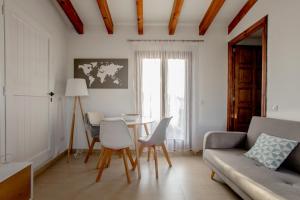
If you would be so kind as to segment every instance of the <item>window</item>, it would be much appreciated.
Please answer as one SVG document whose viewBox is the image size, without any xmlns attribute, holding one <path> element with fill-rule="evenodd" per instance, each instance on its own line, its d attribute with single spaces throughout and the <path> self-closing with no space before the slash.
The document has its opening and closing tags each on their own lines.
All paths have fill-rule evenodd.
<svg viewBox="0 0 300 200">
<path fill-rule="evenodd" d="M 161 114 L 161 87 L 160 83 L 161 71 L 160 67 L 161 63 L 161 59 L 143 59 L 142 70 L 142 115 L 146 117 L 150 117 L 155 120 L 159 121 L 162 115 Z"/>
<path fill-rule="evenodd" d="M 169 130 L 168 139 L 175 139 L 183 141 L 185 136 L 186 118 L 186 103 L 187 105 L 186 98 L 186 65 L 184 59 L 168 59 L 166 85 L 166 90 L 165 111 L 166 111 L 165 115 L 169 116 L 173 116 L 173 117 L 170 123 L 171 125 L 172 131 Z"/>
<path fill-rule="evenodd" d="M 139 58 L 139 70 L 140 90 L 138 93 L 140 96 L 140 112 L 142 116 L 151 118 L 158 122 L 162 118 L 171 116 L 173 117 L 167 132 L 167 145 L 170 150 L 182 150 L 187 146 L 189 146 L 188 127 L 188 122 L 187 124 L 189 110 L 188 107 L 188 84 L 187 80 L 188 74 L 188 57 L 178 58 L 172 55 L 164 54 L 161 56 L 150 56 L 144 55 Z"/>
</svg>

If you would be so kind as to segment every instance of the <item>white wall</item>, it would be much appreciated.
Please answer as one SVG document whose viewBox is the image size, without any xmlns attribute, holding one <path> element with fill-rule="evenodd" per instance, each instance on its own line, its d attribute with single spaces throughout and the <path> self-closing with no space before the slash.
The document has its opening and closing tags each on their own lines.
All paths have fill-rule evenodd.
<svg viewBox="0 0 300 200">
<path fill-rule="evenodd" d="M 222 130 L 226 130 L 227 100 L 227 74 L 228 69 L 227 58 L 227 43 L 223 41 L 227 34 L 226 32 L 227 26 L 223 26 L 217 27 L 213 25 L 206 34 L 205 42 L 204 42 L 199 55 L 200 56 L 199 73 L 199 80 L 200 82 L 198 91 L 199 93 L 199 116 L 197 117 L 199 134 L 193 140 L 194 146 L 197 147 L 196 150 L 202 149 L 203 136 L 207 131 Z"/>
<path fill-rule="evenodd" d="M 300 32 L 300 11 L 299 13 L 300 4 L 299 0 L 280 1 L 268 0 L 258 1 L 252 9 L 229 36 L 228 40 L 230 40 L 266 15 L 269 15 L 268 24 L 268 59 L 267 104 L 267 116 L 270 117 L 285 119 L 300 121 L 300 95 L 299 91 L 300 81 L 299 77 L 300 73 L 300 50 L 299 52 L 300 42 L 299 38 Z M 272 109 L 273 105 L 279 105 L 279 110 L 277 111 Z"/>
<path fill-rule="evenodd" d="M 66 146 L 65 135 L 65 121 L 64 117 L 65 113 L 64 103 L 65 105 L 64 94 L 64 90 L 66 79 L 66 75 L 67 37 L 67 31 L 66 26 L 63 20 L 58 13 L 56 8 L 52 2 L 48 0 L 8 0 L 16 5 L 15 9 L 20 10 L 25 13 L 28 18 L 42 29 L 46 31 L 50 36 L 50 70 L 49 68 L 50 91 L 53 91 L 57 94 L 50 105 L 50 114 L 51 122 L 50 126 L 51 130 L 50 132 L 51 136 L 51 147 L 52 155 L 48 158 L 44 158 L 47 160 L 56 155 L 64 150 Z M 4 33 L 2 28 L 0 36 Z M 3 45 L 1 42 L 1 49 Z M 0 22 L 0 28 L 2 25 Z M 1 57 L 3 54 L 1 51 Z M 1 108 L 1 113 L 3 111 Z"/>
<path fill-rule="evenodd" d="M 169 36 L 167 30 L 166 26 L 150 26 L 144 27 L 144 36 L 137 35 L 137 31 L 135 26 L 116 26 L 114 35 L 108 35 L 106 31 L 103 27 L 97 27 L 86 29 L 84 35 L 78 35 L 74 30 L 70 30 L 68 44 L 68 76 L 73 78 L 73 62 L 74 58 L 129 58 L 129 89 L 89 89 L 89 97 L 83 98 L 84 107 L 86 111 L 101 111 L 107 116 L 118 116 L 122 113 L 133 112 L 135 99 L 133 85 L 133 66 L 134 62 L 133 55 L 133 49 L 126 39 L 201 39 L 198 34 L 197 26 L 191 27 L 178 27 L 175 36 Z M 198 80 L 199 86 L 197 89 L 198 112 L 197 121 L 197 134 L 193 140 L 194 151 L 201 150 L 203 134 L 208 130 L 224 130 L 226 122 L 226 91 L 227 69 L 226 57 L 227 53 L 226 36 L 226 26 L 214 25 L 208 32 L 206 37 L 203 38 L 205 41 L 199 45 L 200 50 L 199 55 L 200 63 L 198 67 Z M 81 119 L 77 118 L 78 129 L 76 129 L 75 148 L 86 148 Z M 69 135 L 69 131 L 71 110 L 71 102 L 68 100 L 68 106 L 67 135 Z"/>
</svg>

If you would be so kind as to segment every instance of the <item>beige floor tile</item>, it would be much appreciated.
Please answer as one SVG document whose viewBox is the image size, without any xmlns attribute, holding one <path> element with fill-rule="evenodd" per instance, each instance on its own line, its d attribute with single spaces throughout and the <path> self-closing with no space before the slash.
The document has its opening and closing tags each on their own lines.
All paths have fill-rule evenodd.
<svg viewBox="0 0 300 200">
<path fill-rule="evenodd" d="M 119 159 L 117 156 L 113 157 L 110 167 L 104 170 L 103 176 L 100 182 L 96 184 L 95 180 L 97 173 L 95 166 L 97 162 L 98 155 L 93 155 L 87 165 L 83 163 L 84 155 L 67 163 L 65 159 L 60 160 L 57 164 L 49 169 L 35 180 L 34 191 L 34 199 L 37 200 L 91 200 L 95 199 L 108 200 L 169 200 L 216 200 L 223 199 L 221 200 L 241 199 L 225 185 L 219 182 L 211 181 L 209 177 L 210 171 L 205 165 L 200 156 L 176 155 L 172 156 L 173 167 L 169 168 L 163 157 L 159 156 L 159 179 L 155 179 L 154 161 L 147 162 L 145 157 L 141 157 L 141 166 L 142 178 L 138 181 L 136 172 L 130 171 L 132 182 L 129 186 L 126 180 L 122 159 Z"/>
</svg>

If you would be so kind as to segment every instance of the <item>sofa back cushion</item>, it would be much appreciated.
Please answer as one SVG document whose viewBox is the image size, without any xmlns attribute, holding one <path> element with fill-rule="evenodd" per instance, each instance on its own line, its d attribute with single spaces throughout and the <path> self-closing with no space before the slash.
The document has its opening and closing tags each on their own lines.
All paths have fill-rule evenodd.
<svg viewBox="0 0 300 200">
<path fill-rule="evenodd" d="M 300 122 L 275 119 L 259 117 L 253 117 L 251 122 L 249 128 L 247 135 L 246 148 L 249 149 L 254 145 L 257 139 L 261 133 L 265 133 L 274 136 L 288 139 L 293 140 L 300 142 Z M 286 166 L 291 169 L 300 173 L 300 146 L 298 143 L 298 145 L 286 160 L 284 164 Z"/>
</svg>

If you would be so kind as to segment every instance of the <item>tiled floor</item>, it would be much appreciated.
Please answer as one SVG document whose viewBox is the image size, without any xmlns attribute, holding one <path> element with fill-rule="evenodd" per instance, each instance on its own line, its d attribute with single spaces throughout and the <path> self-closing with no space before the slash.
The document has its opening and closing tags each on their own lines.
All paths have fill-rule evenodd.
<svg viewBox="0 0 300 200">
<path fill-rule="evenodd" d="M 175 155 L 171 156 L 173 167 L 169 168 L 164 158 L 160 156 L 159 161 L 159 180 L 155 179 L 154 161 L 147 162 L 145 157 L 141 157 L 141 167 L 142 177 L 139 181 L 135 172 L 131 171 L 132 184 L 128 185 L 126 179 L 122 160 L 115 156 L 113 158 L 110 167 L 104 171 L 101 181 L 96 184 L 95 180 L 97 172 L 95 168 L 97 157 L 96 155 L 92 156 L 88 164 L 83 164 L 83 154 L 79 159 L 74 159 L 68 164 L 65 158 L 61 160 L 54 166 L 41 175 L 35 180 L 34 191 L 34 200 L 91 200 L 95 199 L 108 200 L 117 200 L 122 199 L 127 200 L 134 200 L 138 199 L 145 200 L 158 200 L 162 199 L 167 200 L 223 200 L 240 199 L 225 185 L 215 181 L 211 181 L 209 177 L 210 171 L 205 165 L 200 156 L 186 155 Z"/>
</svg>

